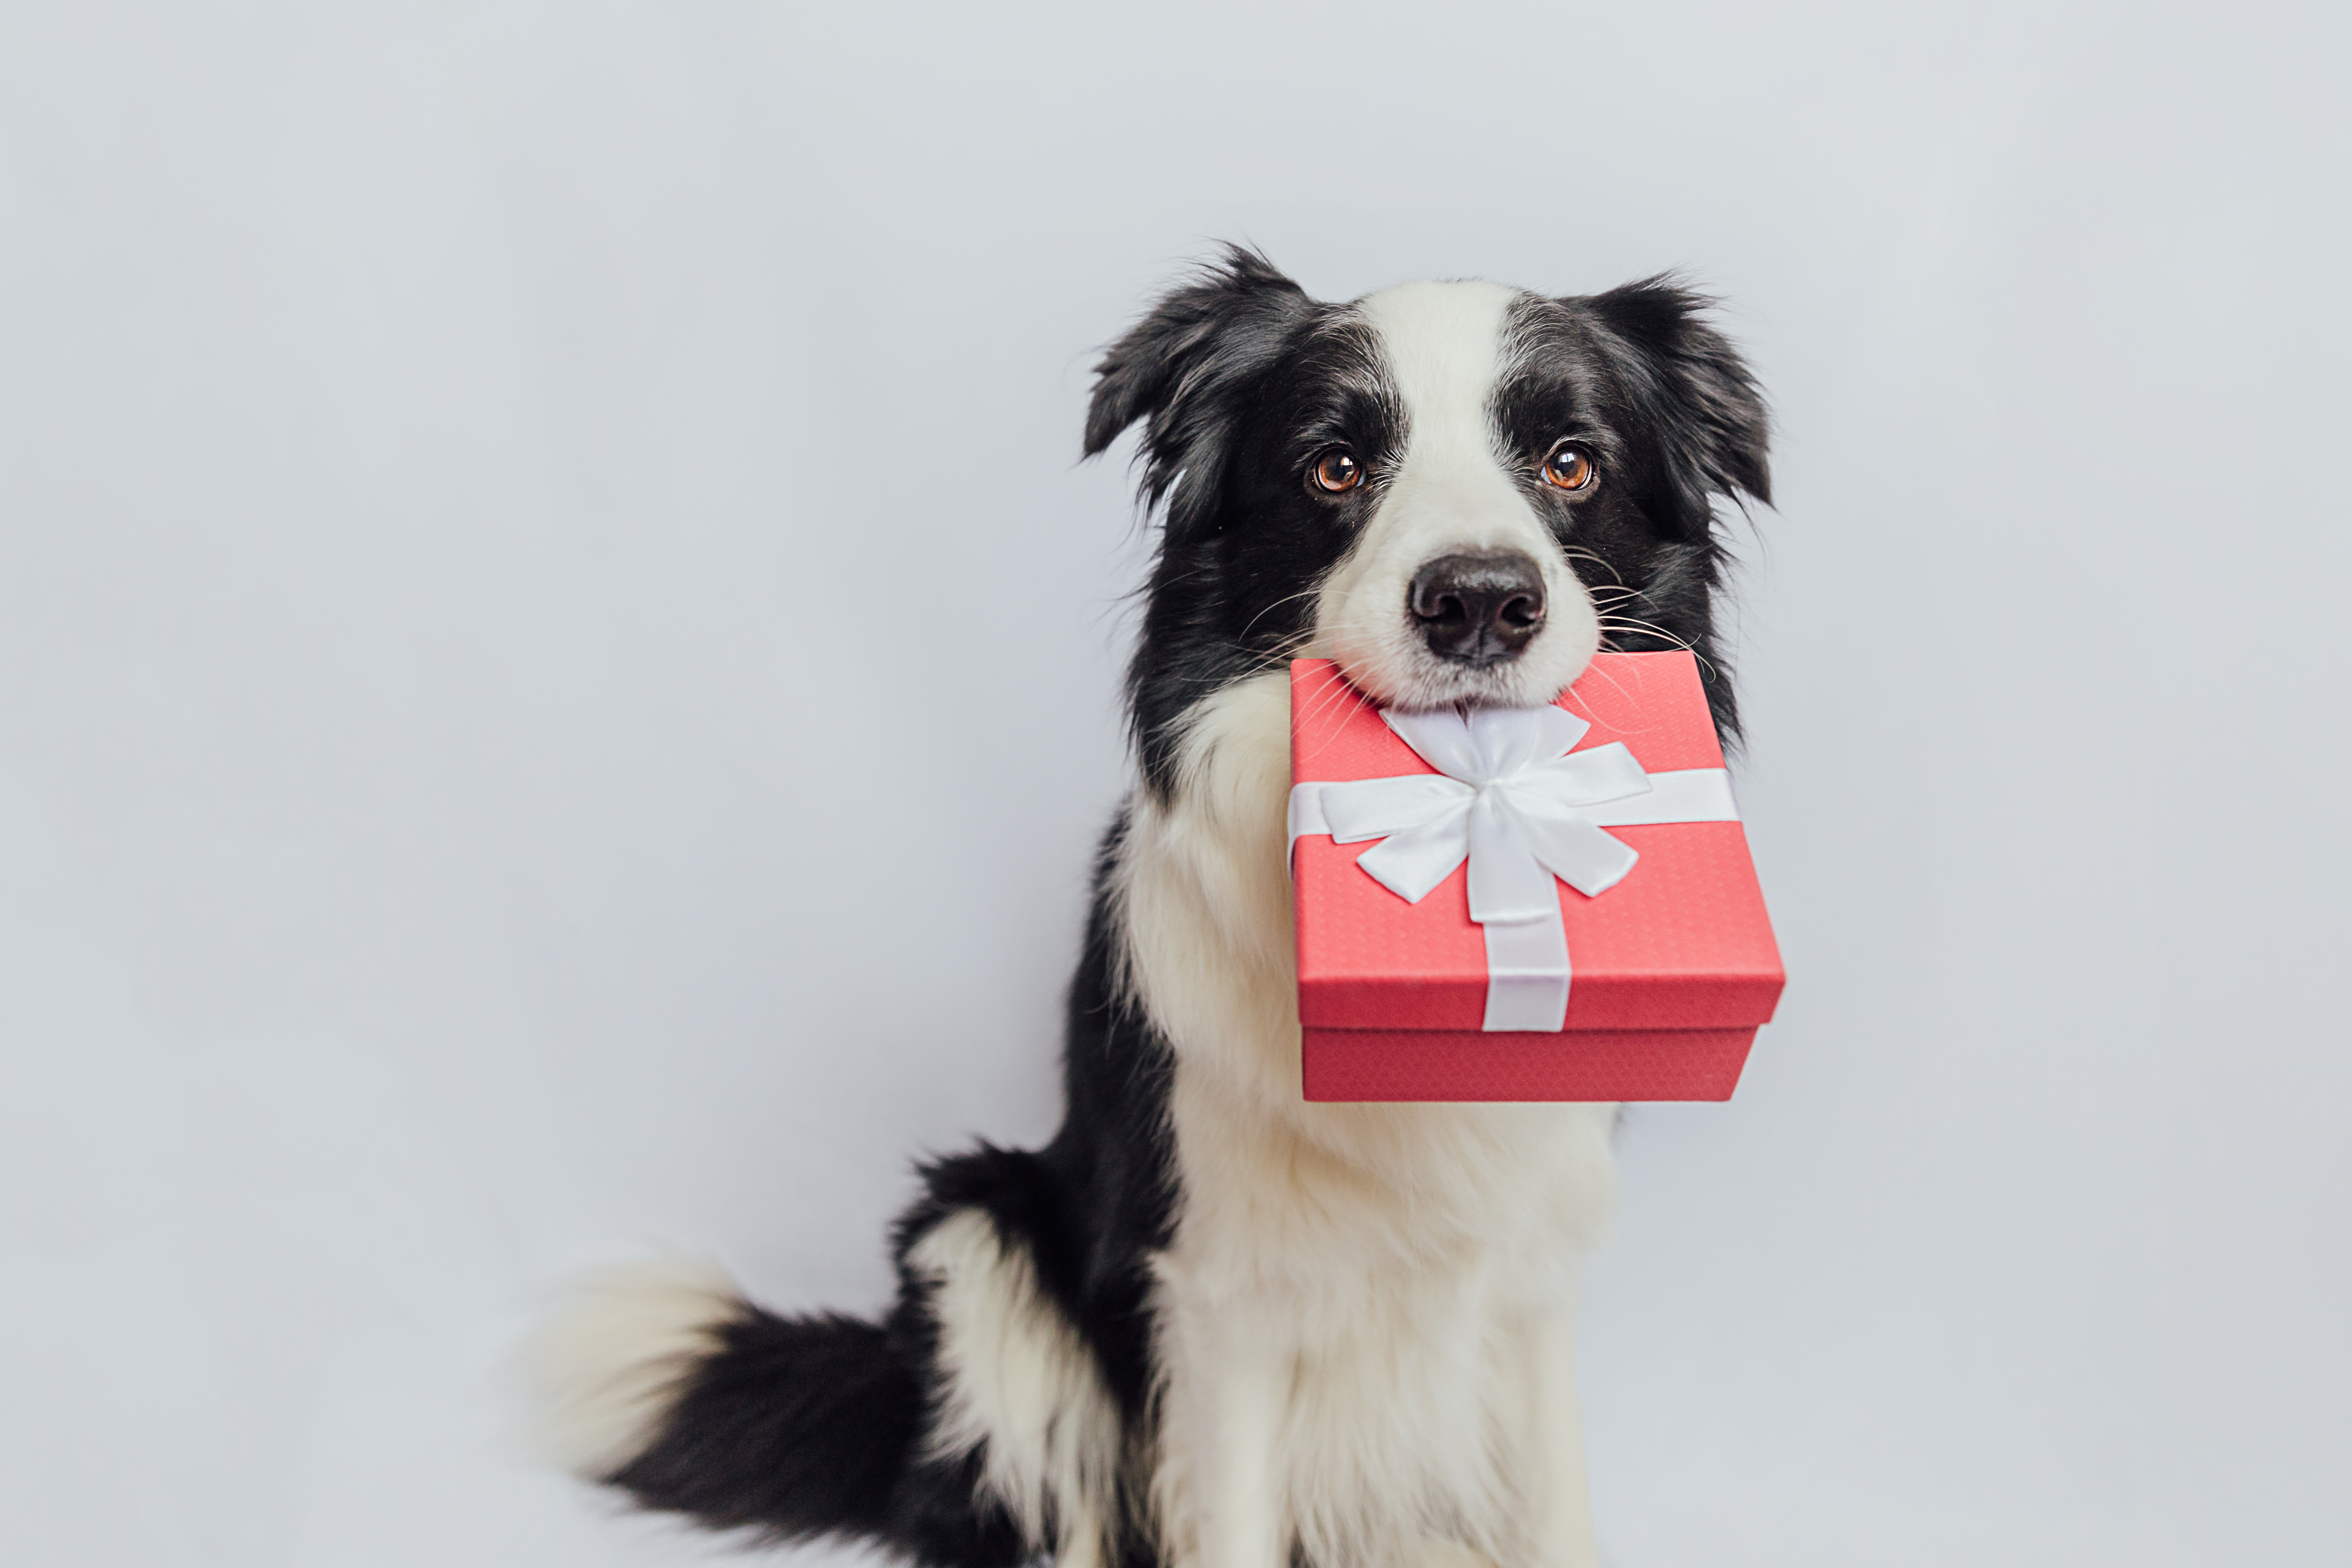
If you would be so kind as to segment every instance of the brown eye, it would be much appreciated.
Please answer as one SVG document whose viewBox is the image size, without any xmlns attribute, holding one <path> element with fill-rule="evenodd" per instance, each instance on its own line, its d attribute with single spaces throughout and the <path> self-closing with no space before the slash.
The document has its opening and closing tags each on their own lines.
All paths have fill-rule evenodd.
<svg viewBox="0 0 2352 1568">
<path fill-rule="evenodd" d="M 1335 494 L 1350 490 L 1361 482 L 1364 470 L 1356 458 L 1345 447 L 1332 447 L 1317 457 L 1312 471 L 1313 481 L 1321 490 Z"/>
<path fill-rule="evenodd" d="M 1562 443 L 1552 450 L 1543 463 L 1543 474 L 1548 482 L 1559 488 L 1572 491 L 1581 491 L 1591 484 L 1595 476 L 1594 465 L 1583 448 L 1570 443 Z"/>
</svg>

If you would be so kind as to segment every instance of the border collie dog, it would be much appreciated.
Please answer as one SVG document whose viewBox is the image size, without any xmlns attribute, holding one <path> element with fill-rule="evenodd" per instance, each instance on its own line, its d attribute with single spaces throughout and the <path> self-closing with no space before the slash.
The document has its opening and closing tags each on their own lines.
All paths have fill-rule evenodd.
<svg viewBox="0 0 2352 1568">
<path fill-rule="evenodd" d="M 1549 703 L 1601 647 L 1696 649 L 1720 730 L 1737 725 L 1710 614 L 1724 561 L 1715 500 L 1769 500 L 1766 412 L 1748 372 L 1692 294 L 1663 278 L 1566 299 L 1474 281 L 1410 283 L 1344 305 L 1315 301 L 1258 254 L 1237 248 L 1163 299 L 1101 359 L 1084 437 L 1090 457 L 1140 421 L 1139 497 L 1162 521 L 1129 684 L 1139 784 L 1099 852 L 1089 928 L 1066 1006 L 1065 1124 L 1043 1150 L 978 1149 L 926 1166 L 923 1195 L 895 1227 L 898 1296 L 884 1320 L 772 1314 L 700 1269 L 664 1264 L 599 1279 L 537 1342 L 551 1438 L 579 1473 L 712 1528 L 862 1541 L 939 1568 L 1003 1568 L 1045 1555 L 1074 1568 L 1566 1568 L 1594 1563 L 1571 1346 L 1579 1266 L 1611 1209 L 1612 1105 L 1305 1103 L 1285 837 L 1291 657 L 1330 657 L 1373 700 L 1404 708 Z"/>
</svg>

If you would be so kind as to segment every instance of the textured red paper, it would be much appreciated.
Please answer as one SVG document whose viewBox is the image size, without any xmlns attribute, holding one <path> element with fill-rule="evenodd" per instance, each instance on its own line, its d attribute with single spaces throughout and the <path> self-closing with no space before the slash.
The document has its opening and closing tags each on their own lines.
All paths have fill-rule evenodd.
<svg viewBox="0 0 2352 1568">
<path fill-rule="evenodd" d="M 1700 823 L 1609 828 L 1642 856 L 1624 880 L 1595 900 L 1559 883 L 1573 972 L 1565 1031 L 1555 1034 L 1482 1032 L 1486 988 L 1484 936 L 1468 914 L 1463 868 L 1417 904 L 1408 904 L 1353 865 L 1370 844 L 1341 846 L 1318 834 L 1297 842 L 1295 863 L 1300 1005 L 1307 1100 L 1727 1100 L 1758 1025 L 1770 1019 L 1784 975 L 1739 823 Z M 1622 740 L 1648 772 L 1724 765 L 1693 657 L 1676 653 L 1601 655 L 1559 704 L 1592 723 L 1578 750 Z M 1433 773 L 1326 660 L 1293 663 L 1293 781 L 1319 782 Z"/>
</svg>

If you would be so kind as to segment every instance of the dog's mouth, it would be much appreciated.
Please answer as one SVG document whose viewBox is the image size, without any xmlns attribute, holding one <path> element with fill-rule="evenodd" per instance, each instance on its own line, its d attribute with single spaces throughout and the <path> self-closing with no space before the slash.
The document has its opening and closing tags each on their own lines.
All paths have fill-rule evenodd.
<svg viewBox="0 0 2352 1568">
<path fill-rule="evenodd" d="M 1580 675 L 1589 660 L 1581 661 L 1563 679 L 1556 670 L 1538 671 L 1517 656 L 1474 662 L 1440 660 L 1423 656 L 1395 662 L 1337 659 L 1343 676 L 1381 706 L 1407 712 L 1497 708 L 1524 708 L 1549 705 Z"/>
</svg>

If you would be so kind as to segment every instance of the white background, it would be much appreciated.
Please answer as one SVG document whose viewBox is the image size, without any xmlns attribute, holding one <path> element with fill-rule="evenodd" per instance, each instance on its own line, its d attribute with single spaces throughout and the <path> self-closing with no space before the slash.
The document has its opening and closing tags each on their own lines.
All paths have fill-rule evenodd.
<svg viewBox="0 0 2352 1568">
<path fill-rule="evenodd" d="M 1759 515 L 1736 626 L 1752 736 L 1742 795 L 1793 981 L 1735 1103 L 1643 1109 L 1628 1127 L 1620 1236 L 1596 1272 L 1584 1350 L 1600 1528 L 1617 1568 L 2352 1562 L 2347 825 L 2347 33 L 2340 8 L 1748 6 L 1089 6 L 0 5 L 0 1558 L 28 1564 L 635 1564 L 709 1561 L 712 1546 L 538 1472 L 501 1447 L 499 1358 L 568 1271 L 656 1240 L 709 1247 L 776 1305 L 878 1305 L 881 1236 L 916 1152 L 1048 1132 L 1056 1011 L 1093 837 L 1123 785 L 1115 678 L 1137 553 L 1122 465 L 1074 462 L 1093 354 L 1217 237 L 1252 239 L 1325 298 L 1435 273 L 1581 292 L 1675 265 L 1719 293 L 1779 411 L 1778 511 Z"/>
</svg>

